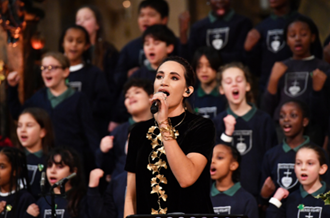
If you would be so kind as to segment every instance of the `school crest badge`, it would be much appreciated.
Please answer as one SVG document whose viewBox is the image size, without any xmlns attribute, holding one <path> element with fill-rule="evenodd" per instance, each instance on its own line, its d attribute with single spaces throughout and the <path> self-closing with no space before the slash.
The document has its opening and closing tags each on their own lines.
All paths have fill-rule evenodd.
<svg viewBox="0 0 330 218">
<path fill-rule="evenodd" d="M 294 164 L 292 163 L 278 163 L 277 170 L 277 184 L 286 189 L 290 189 L 295 186 L 298 182 L 298 180 L 295 174 L 294 169 Z"/>
<path fill-rule="evenodd" d="M 276 29 L 272 30 L 268 30 L 267 35 L 266 42 L 268 50 L 274 53 L 280 52 L 279 51 L 285 46 L 285 42 L 283 36 L 283 29 Z"/>
<path fill-rule="evenodd" d="M 322 214 L 322 207 L 317 207 L 305 206 L 302 210 L 298 210 L 297 218 L 321 218 Z"/>
<path fill-rule="evenodd" d="M 308 84 L 309 73 L 307 72 L 291 72 L 285 74 L 285 85 L 284 90 L 285 94 L 291 97 L 297 97 L 301 95 L 306 91 Z"/>
<path fill-rule="evenodd" d="M 31 165 L 27 164 L 28 174 L 28 175 L 30 179 L 30 185 L 32 185 L 34 181 L 36 175 L 37 169 L 38 171 L 38 166 L 36 165 Z"/>
<path fill-rule="evenodd" d="M 233 134 L 233 146 L 236 146 L 237 150 L 239 151 L 241 155 L 245 155 L 246 154 L 251 150 L 252 146 L 252 130 L 235 130 Z"/>
<path fill-rule="evenodd" d="M 56 209 L 56 218 L 64 218 L 65 210 L 66 209 Z M 52 216 L 52 214 L 51 209 L 45 209 L 44 212 L 44 217 L 42 218 L 51 218 Z"/>
<path fill-rule="evenodd" d="M 213 106 L 215 107 L 209 107 L 195 108 L 195 112 L 199 115 L 204 116 L 202 117 L 207 118 L 211 119 L 214 118 L 217 114 L 217 107 Z"/>
<path fill-rule="evenodd" d="M 79 92 L 82 90 L 82 82 L 80 81 L 72 81 L 70 82 L 69 83 L 70 87 Z"/>
<path fill-rule="evenodd" d="M 143 49 L 142 48 L 139 52 L 139 56 L 138 58 L 140 67 L 141 66 L 148 66 L 150 62 L 149 63 L 148 58 L 147 60 Z"/>
<path fill-rule="evenodd" d="M 223 49 L 226 45 L 228 41 L 229 33 L 229 27 L 225 27 L 223 28 L 208 29 L 207 31 L 207 35 L 206 38 L 207 42 L 206 42 L 208 46 L 212 46 L 213 47 L 217 50 L 219 50 Z"/>
<path fill-rule="evenodd" d="M 213 207 L 214 213 L 217 214 L 231 214 L 231 206 L 221 206 L 217 207 Z"/>
</svg>

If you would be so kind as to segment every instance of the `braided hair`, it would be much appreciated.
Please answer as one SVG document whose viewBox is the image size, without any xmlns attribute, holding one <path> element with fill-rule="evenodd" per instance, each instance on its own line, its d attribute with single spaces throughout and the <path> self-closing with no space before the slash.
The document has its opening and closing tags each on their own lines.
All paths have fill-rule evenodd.
<svg viewBox="0 0 330 218">
<path fill-rule="evenodd" d="M 19 195 L 17 194 L 19 190 L 24 189 L 30 190 L 28 189 L 30 189 L 28 181 L 29 181 L 28 174 L 26 158 L 25 153 L 17 148 L 11 147 L 3 147 L 0 151 L 0 155 L 3 155 L 7 157 L 8 161 L 11 165 L 10 179 L 9 183 L 9 195 L 15 195 L 15 200 L 12 206 L 12 210 L 13 216 L 11 217 L 16 217 L 18 205 L 16 205 L 19 201 Z M 16 191 L 14 192 L 12 194 L 12 191 Z"/>
</svg>

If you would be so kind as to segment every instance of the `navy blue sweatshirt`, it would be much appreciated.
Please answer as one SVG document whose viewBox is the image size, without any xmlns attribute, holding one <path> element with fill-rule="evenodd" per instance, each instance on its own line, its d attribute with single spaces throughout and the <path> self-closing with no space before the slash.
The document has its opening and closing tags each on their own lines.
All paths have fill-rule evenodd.
<svg viewBox="0 0 330 218">
<path fill-rule="evenodd" d="M 199 47 L 206 46 L 211 46 L 217 50 L 218 50 L 223 62 L 228 63 L 234 61 L 238 61 L 242 62 L 245 58 L 244 44 L 247 34 L 252 27 L 252 22 L 247 18 L 243 16 L 236 14 L 234 10 L 230 10 L 223 18 L 215 17 L 210 11 L 209 16 L 199 21 L 192 25 L 188 42 L 188 59 L 191 60 L 192 56 Z"/>
<path fill-rule="evenodd" d="M 118 62 L 119 54 L 118 50 L 110 43 L 103 41 L 102 47 L 106 48 L 104 53 L 103 56 L 103 71 L 105 74 L 110 92 L 110 93 L 114 93 L 115 91 L 115 87 L 114 74 L 117 63 Z M 95 45 L 94 48 L 90 47 L 92 48 L 90 49 L 95 49 Z"/>
<path fill-rule="evenodd" d="M 225 126 L 223 120 L 223 118 L 230 114 L 236 118 L 235 130 L 233 134 L 233 141 L 229 144 L 236 147 L 242 156 L 241 165 L 241 175 L 240 179 L 242 187 L 251 194 L 256 197 L 259 196 L 260 188 L 260 176 L 262 160 L 266 151 L 273 147 L 277 144 L 277 138 L 273 121 L 269 115 L 253 106 L 252 108 L 248 113 L 241 117 L 239 117 L 232 112 L 230 108 L 220 114 L 213 120 L 216 130 L 216 142 L 217 144 L 221 143 L 228 144 L 228 142 L 221 139 L 221 135 L 225 132 Z"/>
<path fill-rule="evenodd" d="M 321 113 L 326 110 L 327 104 L 324 104 L 325 100 L 323 97 L 323 105 L 319 107 L 315 108 L 313 102 L 320 94 L 319 94 L 313 90 L 313 87 L 311 74 L 314 70 L 318 69 L 329 75 L 330 65 L 327 63 L 312 56 L 305 60 L 300 60 L 288 59 L 282 62 L 284 64 L 287 66 L 287 69 L 283 76 L 280 79 L 278 84 L 277 93 L 274 95 L 270 94 L 267 90 L 264 94 L 262 108 L 272 116 L 278 122 L 279 118 L 280 109 L 283 103 L 291 99 L 296 99 L 306 103 L 306 104 L 310 106 L 312 112 L 311 121 L 317 123 L 324 122 L 324 118 L 317 120 L 313 119 L 313 114 L 319 114 L 321 110 Z M 325 91 L 329 80 L 329 79 L 324 86 Z M 323 91 L 322 89 L 321 93 L 321 95 Z M 324 126 L 323 124 L 320 125 Z"/>
<path fill-rule="evenodd" d="M 8 104 L 10 112 L 14 119 L 17 119 L 22 110 L 29 107 L 38 107 L 44 109 L 49 115 L 54 129 L 55 137 L 55 145 L 60 146 L 64 146 L 62 145 L 73 147 L 77 151 L 87 157 L 87 156 L 91 157 L 91 151 L 93 155 L 99 146 L 99 137 L 94 127 L 94 123 L 90 106 L 87 98 L 82 92 L 76 92 L 71 96 L 63 101 L 54 108 L 53 109 L 47 95 L 47 88 L 43 88 L 37 92 L 29 99 L 25 101 L 23 107 L 20 103 L 18 97 L 17 87 L 8 87 Z"/>
<path fill-rule="evenodd" d="M 299 183 L 294 170 L 295 160 L 296 153 L 301 146 L 308 143 L 315 144 L 311 142 L 308 136 L 304 136 L 306 139 L 304 143 L 293 149 L 291 149 L 285 140 L 280 144 L 268 150 L 264 157 L 262 165 L 261 187 L 269 175 L 276 186 L 276 190 L 280 187 L 287 189 L 291 193 L 299 188 Z M 328 181 L 329 179 L 329 170 L 322 178 Z M 329 161 L 327 153 L 324 151 L 326 155 L 327 159 L 327 163 L 329 166 Z"/>
<path fill-rule="evenodd" d="M 34 198 L 37 199 L 41 196 L 41 187 L 40 189 L 41 174 L 46 171 L 47 166 L 45 162 L 45 155 L 44 155 L 42 150 L 34 153 L 29 153 L 26 149 L 25 153 L 26 153 L 27 166 L 29 177 L 30 191 Z M 47 188 L 44 189 L 47 190 Z"/>
<path fill-rule="evenodd" d="M 118 175 L 118 176 L 114 177 L 108 185 L 108 186 L 103 197 L 103 203 L 105 211 L 103 213 L 108 215 L 108 217 L 111 217 L 116 218 L 114 217 L 120 218 L 124 217 L 124 208 L 126 191 L 127 177 L 127 172 L 123 172 Z M 102 205 L 102 199 L 99 204 Z"/>
<path fill-rule="evenodd" d="M 304 190 L 302 186 L 297 190 L 290 194 L 286 199 L 282 200 L 282 205 L 279 209 L 271 203 L 268 208 L 266 214 L 266 218 L 291 218 L 295 217 L 300 218 L 325 218 L 330 217 L 330 209 L 329 205 L 325 205 L 321 199 L 314 198 L 319 194 L 328 192 L 329 190 L 325 183 L 322 183 L 323 186 L 318 190 L 315 193 L 309 194 Z"/>
<path fill-rule="evenodd" d="M 106 191 L 106 197 L 110 191 L 110 193 L 112 193 L 117 213 L 117 218 L 122 218 L 124 215 L 124 207 L 126 191 L 127 177 L 127 172 L 123 172 L 120 174 L 112 180 L 108 187 Z"/>
<path fill-rule="evenodd" d="M 81 218 L 95 218 L 93 217 L 103 218 L 110 217 L 105 214 L 102 214 L 103 209 L 103 205 L 100 205 L 99 202 L 100 195 L 98 192 L 97 188 L 88 188 L 87 195 L 83 197 L 80 201 L 78 205 L 79 214 L 78 217 Z M 67 198 L 62 195 L 55 195 L 55 199 L 56 209 L 57 218 L 69 218 L 71 217 L 67 208 L 68 204 Z M 47 194 L 46 198 L 40 198 L 37 202 L 38 207 L 40 212 L 38 218 L 51 218 L 51 206 L 47 202 L 51 203 L 51 196 Z M 27 213 L 26 212 L 24 218 L 34 218 Z"/>
<path fill-rule="evenodd" d="M 143 66 L 133 73 L 131 77 L 129 78 L 136 78 L 147 79 L 151 81 L 152 82 L 154 82 L 156 75 L 156 70 L 155 70 L 152 68 L 151 68 L 150 64 L 146 66 Z"/>
<path fill-rule="evenodd" d="M 143 41 L 142 37 L 137 37 L 139 38 L 134 39 L 124 46 L 120 52 L 120 53 L 117 65 L 114 76 L 114 78 L 116 85 L 117 94 L 121 93 L 121 89 L 127 78 L 127 72 L 131 69 L 135 67 L 140 67 L 145 65 L 146 63 L 145 61 L 146 59 L 143 48 Z"/>
<path fill-rule="evenodd" d="M 294 11 L 288 15 L 280 17 L 273 14 L 268 17 L 254 28 L 260 33 L 261 37 L 258 43 L 249 55 L 256 56 L 254 59 L 257 61 L 249 61 L 250 65 L 248 65 L 252 67 L 252 72 L 256 71 L 260 71 L 259 90 L 261 94 L 266 90 L 269 77 L 271 73 L 271 70 L 275 62 L 282 61 L 288 58 L 292 57 L 292 53 L 290 49 L 286 43 L 286 36 L 283 36 L 286 24 L 289 20 L 294 19 L 302 15 Z M 319 38 L 315 39 L 315 47 L 312 52 L 315 56 L 321 59 L 322 57 L 322 47 Z M 251 65 L 256 65 L 261 68 L 256 67 Z M 316 29 L 317 29 L 316 25 L 314 24 Z"/>
<path fill-rule="evenodd" d="M 216 116 L 221 112 L 225 110 L 227 101 L 224 95 L 220 95 L 218 88 L 219 87 L 215 87 L 215 88 L 210 94 L 206 94 L 200 85 L 199 86 L 188 99 L 189 102 L 196 114 L 203 116 L 205 118 L 213 119 Z"/>
<path fill-rule="evenodd" d="M 24 189 L 17 192 L 18 193 L 14 192 L 10 194 L 0 193 L 0 202 L 2 201 L 6 201 L 6 205 L 4 209 L 0 214 L 0 218 L 22 218 L 26 212 L 27 209 L 29 205 L 35 202 L 35 200 L 33 197 L 27 190 Z"/>
<path fill-rule="evenodd" d="M 120 125 L 113 130 L 110 135 L 114 136 L 113 143 L 113 147 L 109 152 L 105 154 L 100 151 L 100 149 L 99 149 L 97 158 L 98 166 L 103 169 L 106 169 L 110 166 L 109 170 L 113 178 L 123 172 L 124 172 L 124 168 L 126 163 L 126 147 L 127 139 L 130 127 L 134 122 L 131 118 L 130 120 Z"/>
<path fill-rule="evenodd" d="M 101 70 L 96 67 L 92 65 L 85 65 L 84 67 L 76 71 L 71 71 L 68 78 L 70 86 L 74 88 L 78 91 L 80 91 L 86 94 L 89 100 L 91 105 L 96 127 L 100 137 L 107 135 L 108 131 L 107 131 L 110 120 L 113 99 L 111 95 L 107 84 L 105 74 Z"/>
<path fill-rule="evenodd" d="M 242 214 L 246 215 L 250 218 L 259 218 L 258 210 L 258 206 L 256 201 L 254 197 L 249 193 L 242 188 L 239 182 L 234 184 L 231 188 L 223 192 L 218 191 L 214 182 L 211 188 L 211 200 L 213 205 L 214 213 L 219 214 Z"/>
<path fill-rule="evenodd" d="M 102 197 L 96 188 L 89 188 L 87 195 L 93 202 L 93 204 L 97 207 L 89 209 L 91 214 L 94 214 L 90 217 L 105 218 L 122 218 L 124 214 L 124 205 L 126 192 L 127 176 L 127 172 L 123 172 L 116 177 L 114 177 L 108 185 L 106 191 Z"/>
</svg>

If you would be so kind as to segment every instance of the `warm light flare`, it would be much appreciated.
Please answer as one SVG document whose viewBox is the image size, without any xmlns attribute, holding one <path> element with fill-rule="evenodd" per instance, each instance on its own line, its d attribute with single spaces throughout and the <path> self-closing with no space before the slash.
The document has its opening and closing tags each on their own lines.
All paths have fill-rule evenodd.
<svg viewBox="0 0 330 218">
<path fill-rule="evenodd" d="M 124 2 L 123 0 L 123 7 L 125 8 L 129 8 L 131 6 L 131 2 L 129 0 L 125 0 Z"/>
</svg>

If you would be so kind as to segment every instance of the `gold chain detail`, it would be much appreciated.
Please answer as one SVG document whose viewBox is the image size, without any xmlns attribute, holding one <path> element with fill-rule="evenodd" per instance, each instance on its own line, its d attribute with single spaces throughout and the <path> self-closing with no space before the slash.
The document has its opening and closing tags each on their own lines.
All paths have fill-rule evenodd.
<svg viewBox="0 0 330 218">
<path fill-rule="evenodd" d="M 146 138 L 151 141 L 152 150 L 149 155 L 148 160 L 149 164 L 147 165 L 147 169 L 152 172 L 153 175 L 155 175 L 151 180 L 151 190 L 150 194 L 158 194 L 158 201 L 157 201 L 159 208 L 155 209 L 151 208 L 151 214 L 167 214 L 167 207 L 162 209 L 161 204 L 161 200 L 165 202 L 168 196 L 167 195 L 160 184 L 167 184 L 167 179 L 164 175 L 160 174 L 161 168 L 167 169 L 166 161 L 162 160 L 161 157 L 162 154 L 166 155 L 165 150 L 163 143 L 163 140 L 167 141 L 168 140 L 175 139 L 179 136 L 179 132 L 174 128 L 182 123 L 186 116 L 186 112 L 184 117 L 176 126 L 172 127 L 170 119 L 160 122 L 159 126 L 160 125 L 165 123 L 168 124 L 167 127 L 163 127 L 159 128 L 159 127 L 155 121 L 155 126 L 151 126 L 148 130 L 148 133 L 146 134 Z M 155 132 L 158 128 L 159 132 L 157 135 Z"/>
</svg>

